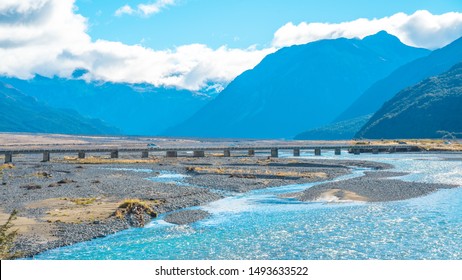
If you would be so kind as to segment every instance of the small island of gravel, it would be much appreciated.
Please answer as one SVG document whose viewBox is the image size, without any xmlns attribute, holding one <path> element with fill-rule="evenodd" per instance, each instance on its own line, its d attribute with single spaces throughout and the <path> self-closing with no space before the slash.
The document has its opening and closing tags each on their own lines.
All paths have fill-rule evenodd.
<svg viewBox="0 0 462 280">
<path fill-rule="evenodd" d="M 340 202 L 345 201 L 380 202 L 404 200 L 426 195 L 438 190 L 459 187 L 455 185 L 438 184 L 410 182 L 397 179 L 391 179 L 389 178 L 407 175 L 408 173 L 380 171 L 366 172 L 364 176 L 356 178 L 340 181 L 324 183 L 311 187 L 300 193 L 289 194 L 285 197 L 292 197 L 304 201 Z"/>
</svg>

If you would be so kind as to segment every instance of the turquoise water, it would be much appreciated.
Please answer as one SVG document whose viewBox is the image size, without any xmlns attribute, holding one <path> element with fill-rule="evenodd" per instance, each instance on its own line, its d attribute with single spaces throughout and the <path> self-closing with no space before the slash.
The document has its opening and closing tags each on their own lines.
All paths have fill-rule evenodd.
<svg viewBox="0 0 462 280">
<path fill-rule="evenodd" d="M 270 188 L 230 197 L 199 207 L 212 213 L 210 218 L 190 225 L 182 226 L 173 225 L 163 221 L 161 216 L 146 227 L 126 230 L 107 237 L 48 251 L 36 256 L 35 259 L 330 259 L 462 259 L 462 188 L 442 190 L 427 196 L 398 202 L 374 203 L 350 203 L 330 204 L 318 202 L 303 203 L 292 199 L 279 198 L 278 194 L 296 191 L 312 186 L 311 184 Z M 401 178 L 410 181 L 450 183 L 462 185 L 462 161 L 441 161 L 437 155 L 414 155 L 393 154 L 389 155 L 363 155 L 359 156 L 341 155 L 341 159 L 372 159 L 394 164 L 397 171 L 406 171 L 412 173 Z M 356 169 L 353 174 L 339 178 L 339 180 L 362 175 L 364 170 Z M 339 158 L 325 153 L 324 158 Z"/>
</svg>

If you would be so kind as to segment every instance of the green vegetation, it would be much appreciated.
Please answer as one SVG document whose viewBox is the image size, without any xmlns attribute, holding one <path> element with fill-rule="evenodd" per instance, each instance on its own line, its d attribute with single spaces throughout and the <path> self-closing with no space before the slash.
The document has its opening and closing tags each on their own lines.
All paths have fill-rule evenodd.
<svg viewBox="0 0 462 280">
<path fill-rule="evenodd" d="M 13 254 L 12 249 L 17 236 L 17 230 L 10 230 L 14 226 L 13 222 L 17 217 L 18 210 L 14 210 L 10 215 L 6 223 L 0 226 L 0 259 L 2 260 L 18 258 L 20 256 L 18 252 L 14 253 Z"/>
</svg>

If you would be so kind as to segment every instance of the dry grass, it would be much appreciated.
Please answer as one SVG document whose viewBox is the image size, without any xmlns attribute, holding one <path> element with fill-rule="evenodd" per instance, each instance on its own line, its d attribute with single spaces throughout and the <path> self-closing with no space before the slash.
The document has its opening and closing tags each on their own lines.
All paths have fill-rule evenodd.
<svg viewBox="0 0 462 280">
<path fill-rule="evenodd" d="M 133 159 L 111 158 L 93 156 L 82 159 L 75 157 L 65 156 L 63 160 L 63 161 L 68 163 L 85 164 L 123 164 L 144 163 L 158 163 L 161 161 L 157 158 Z"/>
<path fill-rule="evenodd" d="M 226 175 L 231 175 L 235 177 L 239 177 L 244 175 L 267 176 L 274 176 L 282 178 L 288 177 L 311 178 L 326 178 L 327 174 L 323 172 L 307 172 L 285 171 L 266 170 L 256 169 L 241 169 L 218 167 L 187 167 L 186 170 L 191 172 L 204 173 Z"/>
<path fill-rule="evenodd" d="M 127 218 L 132 226 L 138 227 L 142 227 L 145 225 L 145 221 L 144 214 L 146 214 L 154 218 L 157 217 L 157 214 L 152 208 L 151 202 L 149 202 L 137 199 L 126 199 L 120 204 L 118 208 L 112 215 L 116 217 L 122 219 Z"/>
<path fill-rule="evenodd" d="M 31 203 L 26 207 L 31 208 L 43 208 L 48 209 L 45 216 L 41 219 L 50 223 L 58 222 L 67 223 L 78 223 L 98 221 L 104 220 L 110 218 L 119 205 L 119 203 L 107 199 L 89 198 L 53 198 L 39 201 Z"/>
<path fill-rule="evenodd" d="M 462 151 L 462 144 L 455 142 L 452 140 L 428 139 L 404 139 L 400 140 L 386 140 L 380 141 L 358 142 L 353 141 L 349 144 L 356 145 L 372 145 L 376 146 L 387 145 L 398 145 L 403 144 L 410 145 L 414 145 L 425 151 Z"/>
<path fill-rule="evenodd" d="M 77 205 L 89 205 L 95 203 L 95 201 L 98 199 L 93 197 L 91 198 L 63 198 L 64 200 L 68 200 L 76 204 Z"/>
<path fill-rule="evenodd" d="M 6 170 L 15 168 L 15 166 L 13 164 L 9 163 L 8 164 L 4 164 L 0 165 L 0 176 L 2 176 L 5 169 Z"/>
<path fill-rule="evenodd" d="M 17 236 L 18 229 L 12 230 L 13 226 L 13 221 L 17 219 L 17 210 L 14 210 L 9 216 L 7 220 L 4 224 L 0 226 L 0 260 L 12 259 L 20 256 L 12 252 L 12 249 Z"/>
</svg>

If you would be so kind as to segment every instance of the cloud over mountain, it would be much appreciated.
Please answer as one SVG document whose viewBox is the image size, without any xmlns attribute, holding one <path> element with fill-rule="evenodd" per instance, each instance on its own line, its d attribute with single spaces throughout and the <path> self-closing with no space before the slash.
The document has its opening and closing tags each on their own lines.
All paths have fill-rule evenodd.
<svg viewBox="0 0 462 280">
<path fill-rule="evenodd" d="M 413 45 L 434 47 L 445 44 L 462 33 L 462 14 L 452 13 L 436 16 L 424 11 L 419 11 L 412 15 L 397 14 L 388 18 L 373 20 L 359 20 L 348 23 L 337 24 L 303 23 L 297 26 L 290 23 L 282 27 L 275 33 L 272 47 L 260 48 L 253 46 L 242 49 L 229 47 L 225 45 L 214 49 L 202 44 L 189 44 L 163 50 L 157 50 L 139 45 L 128 45 L 120 42 L 91 38 L 88 34 L 88 20 L 78 13 L 74 0 L 1 0 L 0 5 L 0 56 L 2 60 L 0 67 L 0 74 L 22 78 L 30 78 L 37 73 L 49 77 L 56 75 L 62 77 L 70 77 L 75 69 L 87 69 L 88 73 L 83 75 L 84 79 L 118 82 L 145 82 L 158 86 L 169 86 L 194 90 L 198 90 L 206 87 L 219 88 L 221 84 L 227 84 L 243 71 L 253 68 L 266 56 L 283 46 L 326 38 L 365 36 L 381 29 L 390 30 L 404 42 Z M 155 13 L 176 2 L 172 0 L 160 0 L 151 4 L 138 5 L 135 9 L 129 6 L 124 8 L 126 12 Z M 350 31 L 357 28 L 361 31 L 356 32 Z M 431 29 L 429 37 L 425 34 Z"/>
<path fill-rule="evenodd" d="M 342 37 L 349 38 L 361 38 L 378 32 L 384 30 L 393 35 L 397 36 L 404 43 L 411 46 L 433 49 L 442 47 L 450 43 L 462 35 L 462 13 L 451 12 L 440 15 L 434 15 L 425 10 L 420 10 L 410 15 L 403 13 L 398 13 L 389 17 L 369 19 L 361 18 L 353 21 L 338 23 L 309 23 L 305 22 L 295 25 L 291 22 L 287 23 L 275 32 L 273 42 L 273 46 L 278 47 L 288 46 L 296 44 L 303 44 L 322 39 L 333 39 Z"/>
<path fill-rule="evenodd" d="M 76 68 L 84 68 L 90 71 L 83 77 L 93 80 L 102 80 L 118 82 L 147 82 L 155 85 L 173 86 L 193 90 L 197 90 L 211 82 L 226 83 L 242 72 L 254 66 L 265 56 L 276 49 L 270 48 L 261 50 L 251 47 L 244 49 L 233 49 L 223 46 L 216 49 L 212 49 L 202 44 L 189 44 L 166 50 L 155 50 L 138 45 L 127 45 L 120 42 L 101 40 L 93 41 L 87 33 L 88 24 L 86 18 L 76 13 L 74 0 L 25 0 L 19 3 L 9 0 L 0 4 L 0 56 L 2 60 L 0 67 L 0 74 L 25 78 L 30 78 L 36 73 L 47 76 L 57 75 L 68 78 Z"/>
</svg>

